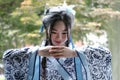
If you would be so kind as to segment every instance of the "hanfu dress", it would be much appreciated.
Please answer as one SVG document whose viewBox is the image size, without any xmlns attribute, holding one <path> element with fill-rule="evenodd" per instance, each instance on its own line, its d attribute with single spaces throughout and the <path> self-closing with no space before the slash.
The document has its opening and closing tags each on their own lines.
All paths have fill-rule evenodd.
<svg viewBox="0 0 120 80">
<path fill-rule="evenodd" d="M 109 50 L 105 48 L 101 47 L 85 46 L 79 49 L 74 48 L 76 51 L 78 56 L 77 57 L 69 58 L 62 58 L 46 57 L 46 67 L 43 71 L 42 67 L 42 61 L 44 57 L 37 54 L 38 52 L 39 47 L 37 46 L 35 47 L 24 48 L 14 49 L 10 49 L 4 52 L 3 59 L 5 76 L 6 80 L 112 80 L 111 60 L 111 54 Z M 42 76 L 44 76 L 43 72 L 44 70 L 45 72 L 45 77 Z"/>
</svg>

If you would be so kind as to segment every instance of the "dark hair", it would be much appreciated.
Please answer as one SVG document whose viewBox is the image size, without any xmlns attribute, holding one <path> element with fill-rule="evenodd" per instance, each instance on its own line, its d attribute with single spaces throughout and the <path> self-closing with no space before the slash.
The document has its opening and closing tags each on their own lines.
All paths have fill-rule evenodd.
<svg viewBox="0 0 120 80">
<path fill-rule="evenodd" d="M 65 14 L 67 13 L 63 11 L 58 13 L 53 13 L 53 15 L 48 19 L 46 19 L 48 20 L 43 22 L 46 30 L 46 45 L 51 44 L 52 44 L 51 41 L 50 37 L 51 39 L 51 32 L 56 22 L 61 21 L 63 21 L 66 27 L 66 29 L 68 33 L 69 34 L 70 33 L 68 29 L 71 29 L 71 19 L 68 14 Z M 68 47 L 69 40 L 67 41 L 66 44 Z M 68 35 L 68 40 L 69 38 L 69 37 Z M 49 30 L 49 35 L 48 33 Z"/>
<path fill-rule="evenodd" d="M 45 15 L 43 19 L 43 25 L 46 31 L 46 41 L 45 46 L 49 44 L 53 44 L 51 42 L 51 32 L 55 24 L 59 21 L 63 21 L 66 27 L 66 29 L 68 33 L 68 39 L 66 43 L 66 46 L 68 46 L 69 42 L 69 33 L 70 35 L 69 28 L 70 30 L 73 25 L 74 21 L 74 15 L 71 13 L 67 11 L 68 10 L 63 7 L 60 6 L 58 7 L 51 8 L 46 10 Z M 43 57 L 42 62 L 43 73 L 44 79 L 46 75 L 45 71 L 46 65 L 46 57 Z M 48 33 L 49 30 L 49 35 Z"/>
<path fill-rule="evenodd" d="M 64 11 L 60 11 L 62 12 L 52 13 L 50 14 L 52 15 L 47 15 L 47 18 L 45 15 L 45 18 L 43 20 L 43 24 L 46 30 L 49 26 L 50 27 L 52 26 L 50 25 L 56 21 L 61 20 L 65 23 L 65 25 L 70 27 L 71 29 L 72 25 L 72 19 L 69 14 Z"/>
<path fill-rule="evenodd" d="M 52 7 L 48 9 L 45 10 L 45 16 L 43 18 L 43 25 L 46 31 L 46 44 L 45 45 L 51 44 L 50 37 L 51 37 L 50 34 L 51 36 L 51 31 L 54 25 L 57 21 L 63 21 L 65 25 L 68 32 L 69 33 L 68 29 L 71 29 L 72 25 L 73 27 L 74 21 L 74 16 L 71 9 L 66 8 L 68 7 L 62 6 L 58 6 L 56 7 Z M 67 44 L 69 44 L 69 40 L 67 42 Z M 68 40 L 69 38 L 69 37 L 68 35 Z M 49 30 L 49 35 L 48 33 Z"/>
</svg>

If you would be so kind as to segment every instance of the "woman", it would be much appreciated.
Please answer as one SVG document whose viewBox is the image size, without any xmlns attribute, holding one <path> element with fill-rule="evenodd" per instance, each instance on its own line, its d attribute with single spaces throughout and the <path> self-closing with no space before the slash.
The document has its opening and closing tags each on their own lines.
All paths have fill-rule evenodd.
<svg viewBox="0 0 120 80">
<path fill-rule="evenodd" d="M 13 49 L 8 50 L 4 53 L 3 58 L 5 69 L 5 76 L 7 80 L 111 80 L 111 55 L 109 51 L 109 50 L 106 49 L 101 47 L 92 47 L 88 46 L 80 49 L 76 49 L 73 44 L 71 38 L 71 27 L 73 26 L 74 20 L 74 16 L 71 11 L 71 9 L 66 8 L 62 6 L 57 6 L 59 7 L 54 7 L 47 10 L 46 11 L 45 17 L 43 19 L 43 27 L 45 28 L 46 34 L 46 40 L 44 41 L 43 42 L 41 46 L 33 47 L 29 48 Z"/>
</svg>

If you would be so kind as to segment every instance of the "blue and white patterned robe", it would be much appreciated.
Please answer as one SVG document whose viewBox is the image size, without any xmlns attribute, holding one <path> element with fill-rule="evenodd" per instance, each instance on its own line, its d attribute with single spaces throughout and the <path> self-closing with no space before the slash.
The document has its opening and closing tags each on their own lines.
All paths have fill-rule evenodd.
<svg viewBox="0 0 120 80">
<path fill-rule="evenodd" d="M 4 67 L 6 80 L 26 80 L 28 79 L 29 69 L 30 63 L 30 59 L 33 54 L 35 54 L 31 52 L 37 47 L 34 47 L 30 48 L 26 48 L 16 49 L 12 49 L 5 51 L 4 55 L 3 56 Z M 93 80 L 112 80 L 111 62 L 111 54 L 108 49 L 106 49 L 102 47 L 96 47 L 86 46 L 79 50 L 82 51 L 85 56 L 88 63 L 88 66 L 90 71 L 90 75 L 92 79 Z M 45 70 L 46 70 L 46 79 L 44 80 L 64 80 L 57 70 L 55 69 L 54 65 L 55 65 L 50 59 L 54 58 L 52 57 L 47 57 L 47 66 Z M 58 61 L 61 60 L 65 61 L 64 62 L 62 65 L 66 70 L 72 76 L 73 80 L 76 80 L 76 72 L 74 67 L 75 64 L 73 58 L 59 58 Z M 85 76 L 86 76 L 85 71 L 82 65 L 82 68 L 83 80 L 87 80 Z M 40 62 L 41 64 L 42 56 L 41 58 Z M 41 75 L 41 80 L 42 80 L 42 76 Z"/>
</svg>

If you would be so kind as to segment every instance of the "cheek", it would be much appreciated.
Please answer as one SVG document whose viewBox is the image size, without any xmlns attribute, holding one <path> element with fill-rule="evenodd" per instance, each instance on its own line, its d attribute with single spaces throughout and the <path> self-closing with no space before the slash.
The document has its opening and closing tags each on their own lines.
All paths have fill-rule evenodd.
<svg viewBox="0 0 120 80">
<path fill-rule="evenodd" d="M 67 41 L 68 39 L 67 35 L 63 35 L 62 38 L 64 41 Z"/>
<path fill-rule="evenodd" d="M 51 34 L 51 39 L 55 39 L 56 37 L 57 36 L 53 34 L 52 36 Z"/>
</svg>

